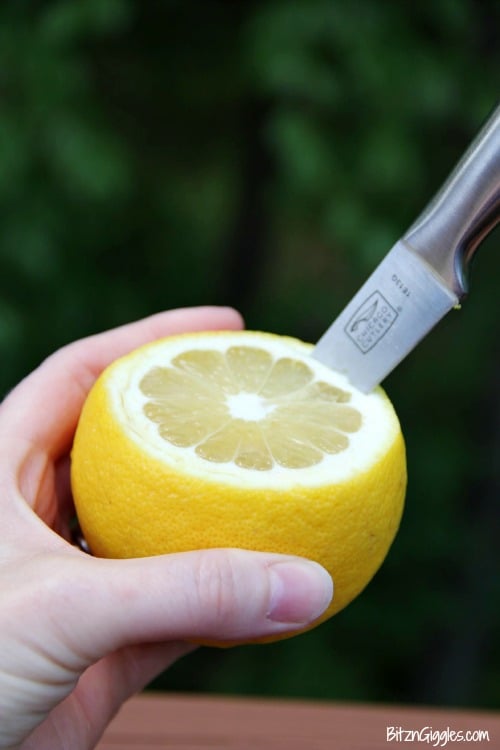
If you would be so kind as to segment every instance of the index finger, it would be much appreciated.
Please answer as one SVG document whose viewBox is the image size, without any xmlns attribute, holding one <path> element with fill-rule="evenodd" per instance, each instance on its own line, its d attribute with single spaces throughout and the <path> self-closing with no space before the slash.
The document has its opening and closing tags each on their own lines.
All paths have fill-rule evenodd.
<svg viewBox="0 0 500 750">
<path fill-rule="evenodd" d="M 198 307 L 167 311 L 121 327 L 77 341 L 61 349 L 47 359 L 15 388 L 4 401 L 0 409 L 0 433 L 9 445 L 20 444 L 41 450 L 54 461 L 69 449 L 82 406 L 89 390 L 102 370 L 114 360 L 143 344 L 168 335 L 198 330 L 229 329 L 238 329 L 242 327 L 242 317 L 232 308 Z"/>
</svg>

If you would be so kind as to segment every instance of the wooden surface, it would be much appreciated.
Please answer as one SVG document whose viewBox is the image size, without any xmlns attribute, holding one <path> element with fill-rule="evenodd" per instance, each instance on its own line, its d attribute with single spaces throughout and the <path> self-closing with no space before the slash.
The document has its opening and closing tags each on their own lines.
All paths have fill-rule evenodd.
<svg viewBox="0 0 500 750">
<path fill-rule="evenodd" d="M 98 746 L 98 750 L 227 750 L 368 750 L 445 747 L 449 750 L 470 748 L 500 750 L 500 714 L 496 713 L 393 706 L 322 703 L 287 700 L 146 694 L 129 701 L 111 724 Z M 408 741 L 408 730 L 420 731 L 424 736 L 431 732 L 488 730 L 490 741 L 453 742 L 448 735 L 434 736 L 432 740 Z M 388 742 L 387 727 L 392 727 L 392 740 Z"/>
</svg>

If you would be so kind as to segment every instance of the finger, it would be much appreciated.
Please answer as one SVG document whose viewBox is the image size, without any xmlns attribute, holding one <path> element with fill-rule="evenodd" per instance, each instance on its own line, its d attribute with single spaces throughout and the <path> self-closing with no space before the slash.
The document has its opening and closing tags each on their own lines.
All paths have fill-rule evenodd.
<svg viewBox="0 0 500 750">
<path fill-rule="evenodd" d="M 0 407 L 0 441 L 4 446 L 0 460 L 2 473 L 31 506 L 36 506 L 38 514 L 47 521 L 50 514 L 46 507 L 51 497 L 50 489 L 54 481 L 54 463 L 69 450 L 80 412 L 88 391 L 99 374 L 111 361 L 140 345 L 164 336 L 201 329 L 238 329 L 243 325 L 240 315 L 230 308 L 201 307 L 164 312 L 125 326 L 75 342 L 53 354 L 11 393 Z"/>
<path fill-rule="evenodd" d="M 105 560 L 87 557 L 68 547 L 63 553 L 40 556 L 14 568 L 9 577 L 9 617 L 3 619 L 0 609 L 0 625 L 16 646 L 2 652 L 2 672 L 14 677 L 6 697 L 11 726 L 2 726 L 0 733 L 12 731 L 21 712 L 33 729 L 40 714 L 40 686 L 43 686 L 43 710 L 46 714 L 73 692 L 81 674 L 108 655 L 139 643 L 161 643 L 191 639 L 228 643 L 291 632 L 305 627 L 319 618 L 332 598 L 332 581 L 327 572 L 317 564 L 300 558 L 238 550 L 210 550 L 134 560 Z M 114 666 L 132 670 L 129 687 L 150 675 L 148 660 L 133 674 L 133 649 L 129 649 L 127 660 Z M 16 676 L 29 669 L 30 681 L 18 683 Z M 108 708 L 121 698 L 120 691 L 113 686 L 114 696 Z M 36 628 L 32 622 L 33 600 L 38 610 Z M 115 668 L 113 680 L 119 675 Z"/>
<path fill-rule="evenodd" d="M 74 691 L 51 711 L 50 718 L 37 727 L 22 746 L 27 750 L 60 750 L 64 747 L 94 747 L 111 720 L 121 706 L 127 699 L 141 690 L 179 658 L 193 650 L 195 646 L 182 642 L 173 642 L 166 644 L 150 644 L 125 648 L 106 657 L 86 670 L 77 683 Z M 57 744 L 60 737 L 61 744 Z"/>
<path fill-rule="evenodd" d="M 126 647 L 114 652 L 87 669 L 80 678 L 74 692 L 78 701 L 84 706 L 86 715 L 92 715 L 97 729 L 100 724 L 104 728 L 121 704 L 130 697 L 143 689 L 153 680 L 180 658 L 199 647 L 184 641 L 173 641 L 166 643 L 152 643 Z M 104 696 L 101 691 L 96 695 L 95 685 L 107 685 Z"/>
<path fill-rule="evenodd" d="M 75 668 L 86 666 L 110 652 L 131 644 L 177 640 L 216 640 L 229 642 L 278 634 L 303 628 L 320 617 L 331 601 L 333 591 L 331 578 L 320 565 L 300 558 L 231 549 L 199 551 L 148 558 L 118 561 L 81 557 L 71 574 L 66 564 L 64 582 L 71 580 L 70 591 L 45 603 L 53 621 L 57 621 L 64 643 L 75 645 L 75 652 L 83 658 L 83 664 L 74 664 Z"/>
<path fill-rule="evenodd" d="M 144 344 L 164 336 L 203 329 L 237 329 L 242 327 L 241 316 L 231 308 L 200 307 L 164 312 L 131 324 L 72 343 L 51 356 L 22 382 L 6 399 L 2 405 L 0 414 L 3 422 L 1 430 L 12 446 L 19 440 L 23 449 L 29 445 L 42 448 L 53 459 L 58 458 L 69 446 L 83 402 L 92 384 L 103 369 L 115 359 Z"/>
</svg>

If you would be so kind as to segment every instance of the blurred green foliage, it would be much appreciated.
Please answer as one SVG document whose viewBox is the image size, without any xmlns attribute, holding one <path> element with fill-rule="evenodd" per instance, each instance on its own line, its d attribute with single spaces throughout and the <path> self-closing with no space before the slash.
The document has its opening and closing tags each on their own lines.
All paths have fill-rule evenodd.
<svg viewBox="0 0 500 750">
<path fill-rule="evenodd" d="M 496 101 L 500 64 L 496 34 L 500 13 L 496 0 L 439 0 L 419 3 L 301 0 L 236 3 L 210 0 L 4 0 L 0 7 L 0 322 L 1 387 L 4 393 L 44 357 L 67 341 L 165 308 L 202 303 L 232 303 L 244 312 L 248 325 L 316 340 L 396 239 L 407 228 L 443 180 Z M 359 599 L 330 622 L 300 638 L 268 646 L 194 652 L 156 683 L 158 687 L 327 698 L 499 706 L 500 698 L 499 472 L 500 440 L 498 285 L 498 234 L 487 240 L 474 269 L 471 296 L 460 313 L 453 314 L 390 376 L 386 385 L 399 413 L 407 439 L 410 482 L 403 526 L 383 568 Z"/>
</svg>

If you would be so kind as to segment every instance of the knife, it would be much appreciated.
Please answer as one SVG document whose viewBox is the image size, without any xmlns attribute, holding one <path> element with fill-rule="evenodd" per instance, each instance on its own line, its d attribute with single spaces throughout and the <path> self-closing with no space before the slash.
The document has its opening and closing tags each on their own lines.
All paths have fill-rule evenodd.
<svg viewBox="0 0 500 750">
<path fill-rule="evenodd" d="M 385 378 L 451 309 L 458 308 L 468 291 L 468 271 L 478 246 L 500 220 L 500 104 L 481 130 L 438 193 L 406 233 L 396 243 L 342 312 L 316 344 L 311 356 L 330 367 L 345 374 L 353 385 L 362 391 L 369 392 Z"/>
</svg>

